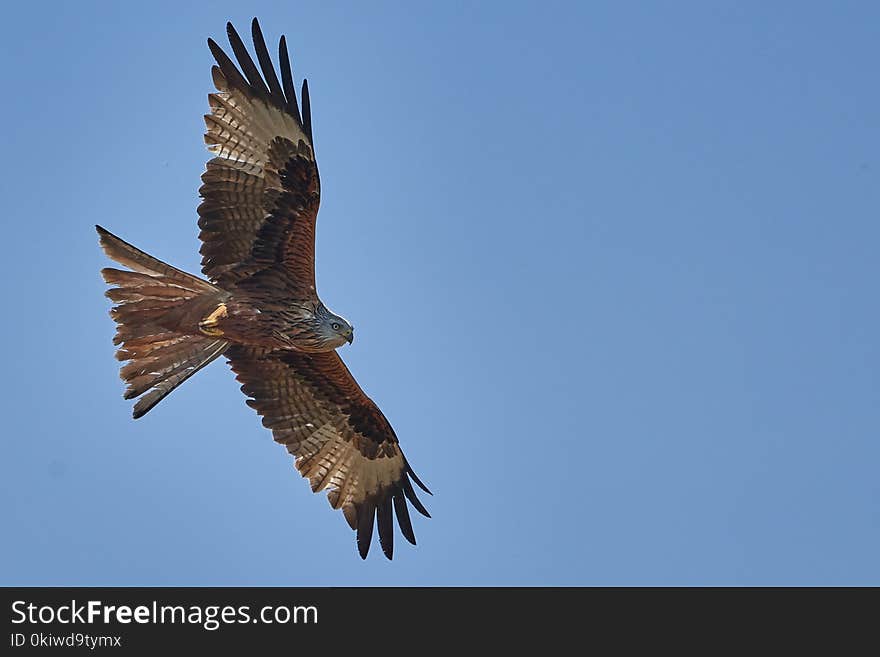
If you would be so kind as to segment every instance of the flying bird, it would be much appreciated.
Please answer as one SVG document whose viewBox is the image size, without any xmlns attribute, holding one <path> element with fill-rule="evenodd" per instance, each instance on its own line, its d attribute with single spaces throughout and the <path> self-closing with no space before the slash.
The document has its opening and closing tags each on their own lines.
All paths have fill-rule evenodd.
<svg viewBox="0 0 880 657">
<path fill-rule="evenodd" d="M 413 482 L 430 495 L 410 466 L 386 417 L 355 381 L 335 349 L 354 340 L 352 323 L 330 310 L 318 296 L 315 279 L 315 226 L 320 198 L 320 182 L 315 157 L 308 83 L 303 80 L 299 106 L 285 39 L 282 35 L 278 48 L 279 79 L 256 18 L 252 21 L 252 36 L 259 69 L 231 23 L 226 24 L 228 36 L 238 67 L 212 38 L 207 43 L 217 63 L 211 70 L 216 92 L 210 93 L 205 138 L 212 155 L 203 174 L 198 209 L 203 278 L 186 273 L 145 253 L 96 225 L 104 253 L 127 269 L 105 268 L 101 273 L 111 288 L 105 293 L 115 304 L 110 313 L 116 324 L 117 360 L 126 361 L 119 374 L 127 384 L 125 399 L 138 398 L 133 410 L 134 419 L 143 416 L 178 386 L 221 355 L 226 357 L 247 398 L 277 442 L 285 446 L 314 492 L 326 490 L 331 507 L 340 509 L 355 534 L 360 557 L 366 558 L 376 524 L 381 547 L 388 560 L 393 557 L 394 517 L 404 538 L 416 544 L 407 501 L 421 514 L 430 517 L 414 491 Z"/>
</svg>

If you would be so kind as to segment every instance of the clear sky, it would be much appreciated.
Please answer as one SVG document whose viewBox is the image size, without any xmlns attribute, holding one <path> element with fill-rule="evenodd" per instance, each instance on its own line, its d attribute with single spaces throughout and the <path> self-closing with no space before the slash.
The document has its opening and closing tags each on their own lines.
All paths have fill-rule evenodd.
<svg viewBox="0 0 880 657">
<path fill-rule="evenodd" d="M 870 2 L 284 3 L 13 3 L 4 12 L 2 50 L 3 337 L 0 584 L 78 585 L 397 585 L 880 584 L 880 313 L 878 307 L 880 224 L 879 4 Z M 318 285 L 323 299 L 357 326 L 357 341 L 341 355 L 391 421 L 415 470 L 435 494 L 425 500 L 434 519 L 415 518 L 416 549 L 399 540 L 393 563 L 375 546 L 364 563 L 342 515 L 311 491 L 250 408 L 222 359 L 201 372 L 141 420 L 133 421 L 118 378 L 95 222 L 178 267 L 198 273 L 197 191 L 206 158 L 202 118 L 211 88 L 209 35 L 224 44 L 227 19 L 245 30 L 257 14 L 270 41 L 286 33 L 297 77 L 309 77 L 323 194 L 317 237 Z"/>
</svg>

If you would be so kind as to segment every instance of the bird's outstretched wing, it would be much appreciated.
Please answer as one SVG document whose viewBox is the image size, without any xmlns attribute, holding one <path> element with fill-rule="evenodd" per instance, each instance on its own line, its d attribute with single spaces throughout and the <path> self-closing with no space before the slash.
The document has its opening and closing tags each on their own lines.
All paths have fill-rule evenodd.
<svg viewBox="0 0 880 657">
<path fill-rule="evenodd" d="M 272 430 L 275 441 L 284 445 L 295 458 L 295 466 L 309 481 L 314 492 L 327 489 L 331 507 L 342 510 L 348 523 L 357 533 L 357 543 L 361 557 L 366 558 L 370 546 L 375 520 L 383 553 L 390 559 L 393 553 L 393 515 L 396 515 L 401 532 L 410 543 L 416 544 L 406 499 L 424 516 L 430 516 L 415 494 L 411 481 L 430 493 L 413 472 L 399 447 L 394 431 L 378 407 L 366 396 L 335 351 L 310 354 L 284 350 L 268 351 L 234 345 L 225 352 L 245 394 L 251 398 L 246 402 L 263 417 L 263 425 Z"/>
<path fill-rule="evenodd" d="M 223 288 L 258 274 L 271 278 L 270 288 L 282 287 L 300 299 L 315 298 L 314 261 L 315 223 L 319 204 L 320 184 L 314 155 L 308 87 L 305 80 L 302 86 L 302 115 L 298 106 L 285 39 L 281 37 L 279 45 L 280 82 L 277 76 L 258 23 L 253 19 L 252 34 L 259 70 L 232 24 L 227 24 L 228 37 L 240 69 L 212 39 L 207 42 L 218 64 L 211 69 L 217 92 L 209 94 L 210 114 L 205 115 L 206 126 L 205 141 L 216 156 L 208 162 L 200 191 L 203 200 L 198 209 L 203 273 Z"/>
</svg>

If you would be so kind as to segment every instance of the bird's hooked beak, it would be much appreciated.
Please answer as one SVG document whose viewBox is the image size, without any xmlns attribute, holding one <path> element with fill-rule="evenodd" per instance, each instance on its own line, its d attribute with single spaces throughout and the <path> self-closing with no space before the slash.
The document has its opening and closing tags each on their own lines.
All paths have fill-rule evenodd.
<svg viewBox="0 0 880 657">
<path fill-rule="evenodd" d="M 346 337 L 346 341 L 351 345 L 353 342 L 354 337 L 353 333 L 353 329 L 349 331 Z"/>
</svg>

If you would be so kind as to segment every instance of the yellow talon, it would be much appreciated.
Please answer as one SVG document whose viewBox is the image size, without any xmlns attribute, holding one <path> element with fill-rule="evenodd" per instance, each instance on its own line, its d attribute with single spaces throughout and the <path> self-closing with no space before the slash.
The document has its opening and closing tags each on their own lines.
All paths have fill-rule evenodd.
<svg viewBox="0 0 880 657">
<path fill-rule="evenodd" d="M 201 321 L 199 323 L 199 329 L 205 334 L 213 337 L 222 336 L 224 332 L 217 327 L 220 319 L 227 317 L 227 308 L 225 303 L 221 303 L 216 309 Z"/>
</svg>

